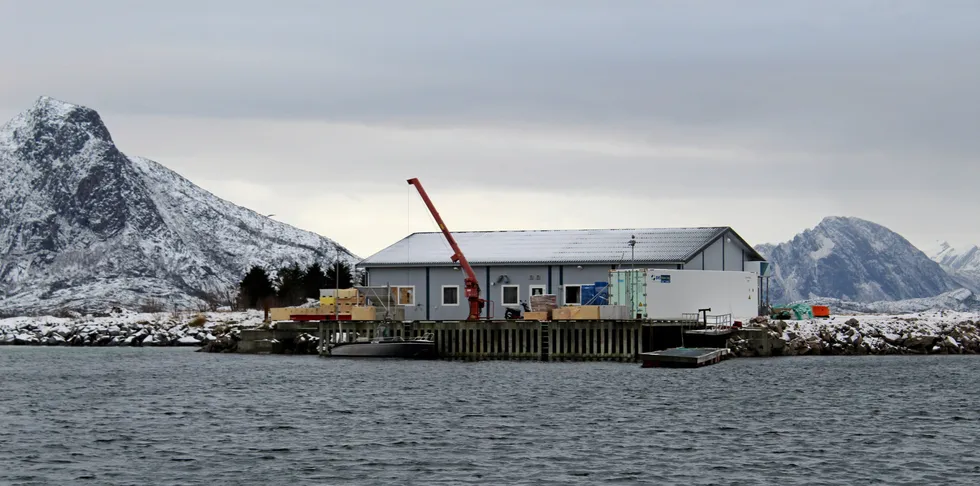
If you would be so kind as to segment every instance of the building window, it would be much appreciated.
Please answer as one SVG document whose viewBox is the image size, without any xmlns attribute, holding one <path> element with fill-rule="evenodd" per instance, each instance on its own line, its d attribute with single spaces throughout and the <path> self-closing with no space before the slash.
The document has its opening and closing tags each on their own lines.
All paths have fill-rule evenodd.
<svg viewBox="0 0 980 486">
<path fill-rule="evenodd" d="M 581 304 L 581 285 L 570 285 L 566 284 L 564 287 L 564 301 L 565 305 L 577 305 Z"/>
<path fill-rule="evenodd" d="M 530 287 L 530 294 L 531 296 L 540 295 L 544 295 L 545 293 L 545 286 L 541 285 L 533 285 L 531 286 Z"/>
<path fill-rule="evenodd" d="M 392 286 L 391 290 L 395 295 L 395 300 L 397 305 L 408 306 L 415 306 L 415 286 Z"/>
<path fill-rule="evenodd" d="M 442 306 L 459 306 L 459 286 L 452 286 L 446 285 L 442 287 Z"/>
<path fill-rule="evenodd" d="M 512 305 L 519 305 L 519 286 L 515 285 L 502 285 L 501 288 L 501 302 L 503 306 Z"/>
</svg>

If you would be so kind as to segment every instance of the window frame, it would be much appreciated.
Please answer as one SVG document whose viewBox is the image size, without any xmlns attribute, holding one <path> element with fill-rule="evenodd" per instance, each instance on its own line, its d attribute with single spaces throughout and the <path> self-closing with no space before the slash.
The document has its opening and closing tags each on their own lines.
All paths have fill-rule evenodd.
<svg viewBox="0 0 980 486">
<path fill-rule="evenodd" d="M 460 296 L 460 285 L 442 285 L 440 294 L 441 296 L 441 306 L 459 306 L 461 301 Z M 456 291 L 456 303 L 447 303 L 445 299 L 445 290 L 448 288 L 454 288 Z"/>
<path fill-rule="evenodd" d="M 390 286 L 395 291 L 396 295 L 396 299 L 397 305 L 402 306 L 411 307 L 416 305 L 416 289 L 414 285 L 400 285 L 396 286 Z M 412 298 L 410 303 L 403 303 L 401 300 L 402 295 L 401 290 L 406 288 L 411 289 L 411 296 Z"/>
<path fill-rule="evenodd" d="M 512 284 L 505 285 L 500 286 L 501 291 L 500 298 L 501 306 L 516 306 L 520 305 L 520 285 Z M 516 302 L 511 303 L 505 302 L 505 290 L 509 288 L 516 288 Z"/>
<path fill-rule="evenodd" d="M 535 289 L 540 289 L 542 293 L 538 295 L 546 295 L 547 293 L 547 286 L 545 285 L 530 285 L 529 288 L 529 298 L 533 297 L 534 293 L 533 293 Z"/>
<path fill-rule="evenodd" d="M 583 284 L 563 284 L 562 295 L 562 301 L 563 305 L 581 305 L 582 295 L 582 289 Z M 570 287 L 574 287 L 578 289 L 578 302 L 567 302 L 568 290 Z"/>
</svg>

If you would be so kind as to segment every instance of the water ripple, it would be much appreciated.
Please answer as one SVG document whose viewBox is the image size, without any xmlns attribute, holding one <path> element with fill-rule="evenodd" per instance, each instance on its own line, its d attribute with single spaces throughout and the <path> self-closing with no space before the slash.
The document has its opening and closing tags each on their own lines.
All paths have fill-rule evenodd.
<svg viewBox="0 0 980 486">
<path fill-rule="evenodd" d="M 184 349 L 68 348 L 2 347 L 0 359 L 0 484 L 278 484 L 294 482 L 321 484 L 782 484 L 975 484 L 980 471 L 980 456 L 974 452 L 980 429 L 980 358 L 968 356 L 806 357 L 762 360 L 734 360 L 700 370 L 642 369 L 633 364 L 501 362 L 473 363 L 331 360 L 308 357 L 209 355 Z"/>
</svg>

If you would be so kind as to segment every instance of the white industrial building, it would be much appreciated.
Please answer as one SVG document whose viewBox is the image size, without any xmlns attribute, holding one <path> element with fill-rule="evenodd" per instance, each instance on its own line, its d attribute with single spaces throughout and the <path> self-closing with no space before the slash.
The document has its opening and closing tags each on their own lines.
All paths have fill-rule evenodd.
<svg viewBox="0 0 980 486">
<path fill-rule="evenodd" d="M 517 307 L 533 294 L 557 294 L 560 305 L 581 304 L 581 286 L 610 280 L 609 270 L 636 268 L 680 270 L 710 270 L 760 273 L 760 267 L 765 268 L 765 259 L 730 227 L 699 227 L 694 228 L 559 230 L 453 232 L 453 236 L 480 280 L 481 296 L 493 303 L 484 311 L 502 318 L 505 307 Z M 397 293 L 398 304 L 404 307 L 406 320 L 461 320 L 466 318 L 468 309 L 463 290 L 464 271 L 450 260 L 453 253 L 442 232 L 413 234 L 359 262 L 357 267 L 366 273 L 368 286 L 391 286 Z"/>
</svg>

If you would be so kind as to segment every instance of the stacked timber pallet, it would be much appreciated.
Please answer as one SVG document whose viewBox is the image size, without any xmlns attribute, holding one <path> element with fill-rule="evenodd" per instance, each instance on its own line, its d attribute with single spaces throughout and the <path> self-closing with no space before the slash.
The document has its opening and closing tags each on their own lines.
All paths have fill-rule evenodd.
<svg viewBox="0 0 980 486">
<path fill-rule="evenodd" d="M 357 289 L 351 288 L 347 289 L 321 289 L 320 305 L 320 309 L 325 312 L 332 315 L 336 309 L 337 315 L 352 315 L 353 309 L 358 306 L 362 306 L 366 303 L 364 296 L 360 295 Z"/>
<path fill-rule="evenodd" d="M 270 309 L 270 321 L 285 321 L 297 319 L 304 320 L 335 319 L 347 320 L 353 318 L 354 309 L 364 305 L 364 297 L 355 289 L 320 289 L 319 306 L 313 307 L 298 306 L 275 308 Z"/>
<path fill-rule="evenodd" d="M 541 295 L 531 295 L 529 305 L 530 311 L 524 313 L 524 320 L 533 320 L 546 321 L 552 319 L 552 312 L 558 307 L 557 302 L 557 295 L 553 294 L 545 294 Z"/>
</svg>

